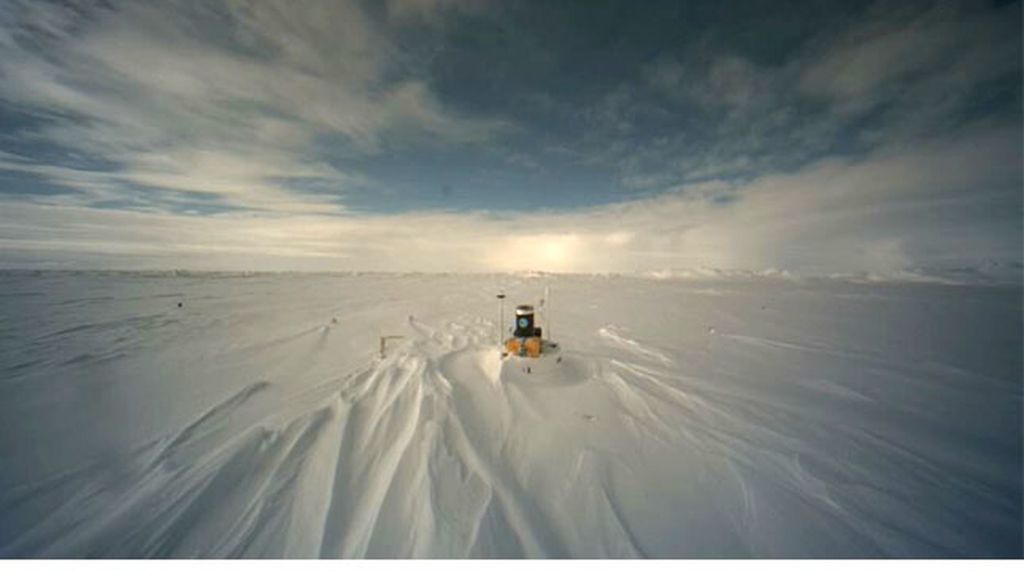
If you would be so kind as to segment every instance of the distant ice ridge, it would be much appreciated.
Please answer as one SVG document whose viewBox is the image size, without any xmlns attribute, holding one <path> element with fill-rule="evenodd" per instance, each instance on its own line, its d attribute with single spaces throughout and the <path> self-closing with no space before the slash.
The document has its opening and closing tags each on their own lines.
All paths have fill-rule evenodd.
<svg viewBox="0 0 1024 576">
<path fill-rule="evenodd" d="M 208 278 L 217 279 L 296 276 L 409 278 L 460 276 L 475 277 L 508 277 L 526 280 L 575 276 L 604 278 L 633 277 L 667 280 L 749 280 L 766 279 L 796 281 L 831 280 L 858 283 L 932 283 L 956 285 L 984 284 L 989 285 L 1024 284 L 1024 264 L 1017 262 L 1002 263 L 991 262 L 981 266 L 917 267 L 887 272 L 856 272 L 800 273 L 778 268 L 754 269 L 733 269 L 702 266 L 685 268 L 672 268 L 643 272 L 620 272 L 580 273 L 531 270 L 496 272 L 451 273 L 447 272 L 347 270 L 327 271 L 203 270 L 178 269 L 126 270 L 83 269 L 79 270 L 21 269 L 0 269 L 0 275 L 43 276 L 104 276 L 160 278 Z"/>
<path fill-rule="evenodd" d="M 717 280 L 726 279 L 756 279 L 760 278 L 793 280 L 799 277 L 786 270 L 772 268 L 760 270 L 726 269 L 707 267 L 694 267 L 696 268 L 666 269 L 649 273 L 645 276 L 657 279 Z"/>
<path fill-rule="evenodd" d="M 986 266 L 968 267 L 918 267 L 889 272 L 859 272 L 816 274 L 798 274 L 787 270 L 771 268 L 760 270 L 724 269 L 704 267 L 661 270 L 639 275 L 657 279 L 716 280 L 751 280 L 755 279 L 802 280 L 833 280 L 860 283 L 932 283 L 956 285 L 995 285 L 1024 283 L 1024 267 L 1019 263 L 992 263 Z"/>
</svg>

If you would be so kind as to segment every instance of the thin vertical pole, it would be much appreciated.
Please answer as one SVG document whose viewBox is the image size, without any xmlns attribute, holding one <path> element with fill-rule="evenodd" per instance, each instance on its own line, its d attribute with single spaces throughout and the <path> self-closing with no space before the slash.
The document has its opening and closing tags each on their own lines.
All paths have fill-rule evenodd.
<svg viewBox="0 0 1024 576">
<path fill-rule="evenodd" d="M 545 286 L 544 295 L 544 320 L 546 324 L 546 328 L 548 335 L 548 340 L 553 340 L 550 317 L 547 311 L 550 305 L 550 301 L 549 286 Z"/>
<path fill-rule="evenodd" d="M 502 344 L 502 340 L 504 323 L 504 304 L 505 293 L 499 293 L 497 297 L 499 301 L 499 307 L 500 311 L 499 314 L 498 337 L 498 344 L 499 348 Z"/>
</svg>

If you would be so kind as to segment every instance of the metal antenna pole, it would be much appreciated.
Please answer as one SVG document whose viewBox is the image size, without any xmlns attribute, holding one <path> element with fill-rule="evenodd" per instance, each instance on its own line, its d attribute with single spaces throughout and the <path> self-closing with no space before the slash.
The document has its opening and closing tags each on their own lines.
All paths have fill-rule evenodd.
<svg viewBox="0 0 1024 576">
<path fill-rule="evenodd" d="M 546 329 L 548 333 L 548 340 L 553 340 L 550 317 L 547 311 L 550 304 L 549 286 L 545 286 L 544 295 L 544 320 L 546 324 Z"/>
<path fill-rule="evenodd" d="M 499 336 L 498 341 L 499 349 L 502 344 L 502 340 L 504 321 L 503 305 L 505 297 L 505 293 L 500 293 L 496 296 L 499 301 L 499 309 L 500 307 L 498 332 Z"/>
</svg>

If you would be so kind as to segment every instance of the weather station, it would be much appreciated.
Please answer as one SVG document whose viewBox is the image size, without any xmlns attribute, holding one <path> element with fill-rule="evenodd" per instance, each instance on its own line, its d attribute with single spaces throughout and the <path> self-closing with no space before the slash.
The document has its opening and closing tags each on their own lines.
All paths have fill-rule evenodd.
<svg viewBox="0 0 1024 576">
<path fill-rule="evenodd" d="M 558 344 L 549 338 L 544 338 L 543 329 L 538 323 L 535 307 L 531 304 L 521 304 L 516 306 L 513 325 L 507 329 L 511 335 L 506 338 L 502 335 L 501 344 L 502 358 L 515 357 L 533 359 L 555 355 L 560 352 Z M 501 305 L 499 324 L 504 331 L 504 305 L 505 293 L 499 293 L 497 297 Z M 545 298 L 541 299 L 541 308 L 546 309 L 548 298 L 548 292 L 545 288 Z M 556 361 L 560 361 L 562 357 L 558 356 Z"/>
</svg>

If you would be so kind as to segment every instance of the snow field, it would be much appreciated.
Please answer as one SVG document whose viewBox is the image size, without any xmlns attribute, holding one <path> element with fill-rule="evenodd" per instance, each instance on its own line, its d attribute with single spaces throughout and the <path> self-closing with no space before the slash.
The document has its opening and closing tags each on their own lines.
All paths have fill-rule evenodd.
<svg viewBox="0 0 1024 576">
<path fill-rule="evenodd" d="M 736 557 L 1021 556 L 1021 306 L 1019 287 L 882 284 L 754 278 L 700 280 L 572 277 L 336 275 L 174 276 L 0 273 L 0 393 L 0 556 L 315 557 Z M 515 303 L 537 303 L 547 286 L 555 303 L 546 326 L 560 343 L 559 357 L 499 359 L 496 291 L 507 292 L 506 322 Z M 379 336 L 403 335 L 378 359 Z"/>
</svg>

